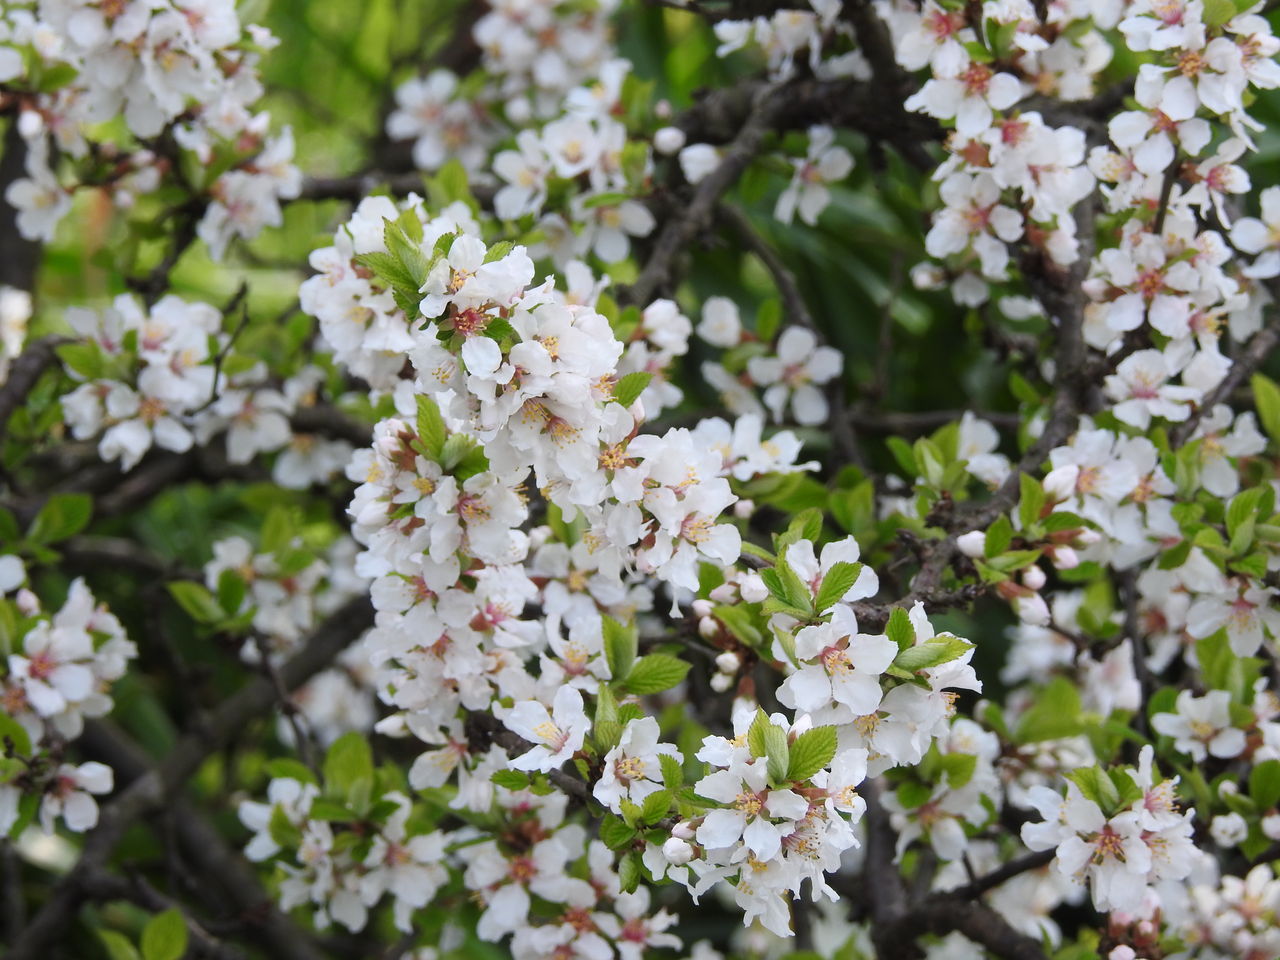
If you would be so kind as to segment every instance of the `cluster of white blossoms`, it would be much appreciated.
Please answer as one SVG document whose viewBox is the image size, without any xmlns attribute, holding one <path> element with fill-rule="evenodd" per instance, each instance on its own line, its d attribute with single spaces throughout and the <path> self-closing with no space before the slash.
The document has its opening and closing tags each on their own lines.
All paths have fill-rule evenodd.
<svg viewBox="0 0 1280 960">
<path fill-rule="evenodd" d="M 760 321 L 755 332 L 745 329 L 738 306 L 725 296 L 708 297 L 695 332 L 702 341 L 726 351 L 716 360 L 703 361 L 701 376 L 716 392 L 725 409 L 738 416 L 762 417 L 767 414 L 776 422 L 793 422 L 802 426 L 815 426 L 826 423 L 831 409 L 823 389 L 841 376 L 844 358 L 838 350 L 823 344 L 812 330 L 798 326 L 786 326 L 771 343 L 762 343 Z"/>
<path fill-rule="evenodd" d="M 294 142 L 289 129 L 273 135 L 268 114 L 252 110 L 264 92 L 256 71 L 259 56 L 278 42 L 264 27 L 241 25 L 234 0 L 128 0 L 106 4 L 89 0 L 20 0 L 0 10 L 0 91 L 14 96 L 19 104 L 18 129 L 26 145 L 26 176 L 11 182 L 4 197 L 18 212 L 18 228 L 26 238 L 50 241 L 78 191 L 100 187 L 122 209 L 131 208 L 139 196 L 155 191 L 188 156 L 197 170 L 217 168 L 213 176 L 190 187 L 206 199 L 197 231 L 217 260 L 233 237 L 252 238 L 265 226 L 281 223 L 280 200 L 298 196 L 302 178 L 293 163 Z M 122 116 L 130 138 L 98 140 L 103 122 Z M 164 131 L 172 131 L 175 154 L 162 156 L 148 146 Z"/>
<path fill-rule="evenodd" d="M 0 835 L 19 830 L 37 820 L 46 833 L 52 833 L 58 820 L 75 833 L 90 829 L 98 822 L 99 810 L 95 796 L 111 792 L 114 778 L 111 767 L 96 761 L 74 764 L 61 760 L 66 743 L 80 736 L 86 719 L 106 716 L 115 705 L 109 691 L 138 653 L 117 618 L 98 602 L 80 578 L 72 582 L 65 603 L 55 612 L 44 611 L 34 593 L 25 586 L 26 572 L 20 557 L 10 554 L 0 557 L 0 591 L 13 646 L 0 670 L 0 738 L 4 744 L 0 762 Z"/>
<path fill-rule="evenodd" d="M 67 311 L 67 322 L 80 339 L 58 349 L 69 376 L 82 383 L 61 399 L 65 423 L 76 440 L 98 439 L 98 454 L 105 462 L 119 461 L 125 471 L 135 466 L 152 447 L 179 453 L 207 444 L 216 436 L 225 436 L 226 456 L 232 464 L 245 464 L 261 454 L 279 451 L 273 478 L 283 486 L 301 488 L 329 479 L 343 469 L 353 448 L 345 441 L 294 434 L 288 418 L 300 408 L 313 405 L 324 372 L 314 367 L 303 368 L 277 389 L 269 384 L 266 366 L 246 355 L 230 356 L 232 337 L 222 330 L 223 315 L 216 307 L 167 294 L 148 309 L 131 295 L 121 295 L 101 311 L 76 308 Z"/>
</svg>

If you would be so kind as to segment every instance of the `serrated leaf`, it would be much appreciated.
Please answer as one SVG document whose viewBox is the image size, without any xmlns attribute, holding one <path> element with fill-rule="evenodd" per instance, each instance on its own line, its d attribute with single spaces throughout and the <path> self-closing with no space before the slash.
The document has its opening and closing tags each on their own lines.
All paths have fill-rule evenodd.
<svg viewBox="0 0 1280 960">
<path fill-rule="evenodd" d="M 1046 500 L 1046 495 L 1040 482 L 1024 472 L 1020 477 L 1019 519 L 1024 531 L 1028 530 L 1040 520 L 1040 515 Z"/>
<path fill-rule="evenodd" d="M 913 673 L 941 665 L 963 656 L 972 646 L 971 642 L 957 637 L 942 635 L 924 643 L 913 646 L 901 651 L 893 662 L 893 666 L 909 673 Z"/>
<path fill-rule="evenodd" d="M 638 647 L 638 638 L 632 625 L 625 627 L 610 616 L 602 616 L 602 629 L 606 661 L 610 669 L 612 678 L 616 681 L 626 678 L 635 661 Z"/>
<path fill-rule="evenodd" d="M 625 855 L 619 862 L 618 873 L 621 890 L 625 893 L 631 893 L 636 890 L 641 879 L 641 863 L 638 855 L 633 851 Z"/>
<path fill-rule="evenodd" d="M 991 525 L 986 532 L 984 543 L 984 556 L 988 558 L 998 557 L 1010 548 L 1014 532 L 1011 523 L 1006 515 L 1001 514 Z"/>
<path fill-rule="evenodd" d="M 487 264 L 499 261 L 512 252 L 516 246 L 513 242 L 504 240 L 496 243 L 489 247 L 487 251 L 483 262 Z"/>
<path fill-rule="evenodd" d="M 656 693 L 671 688 L 683 681 L 691 666 L 688 662 L 667 654 L 650 654 L 637 660 L 627 674 L 623 683 L 630 692 L 641 695 Z"/>
<path fill-rule="evenodd" d="M 419 394 L 416 399 L 417 405 L 416 427 L 419 440 L 430 458 L 439 461 L 446 439 L 446 427 L 439 409 L 434 400 L 428 396 Z"/>
<path fill-rule="evenodd" d="M 900 607 L 893 607 L 886 628 L 886 636 L 896 644 L 901 652 L 914 646 L 916 638 L 915 631 L 907 611 Z"/>
<path fill-rule="evenodd" d="M 819 771 L 827 767 L 834 758 L 837 748 L 837 732 L 835 727 L 827 725 L 813 728 L 799 735 L 790 746 L 790 759 L 785 778 L 790 781 L 807 781 Z"/>
<path fill-rule="evenodd" d="M 838 562 L 823 576 L 816 599 L 815 608 L 820 613 L 825 612 L 835 606 L 854 585 L 862 571 L 863 566 L 860 562 Z"/>
<path fill-rule="evenodd" d="M 511 791 L 519 791 L 527 788 L 530 784 L 530 778 L 526 772 L 505 769 L 494 771 L 490 777 L 491 782 L 498 786 Z"/>
<path fill-rule="evenodd" d="M 662 789 L 650 794 L 643 801 L 641 811 L 641 820 L 648 825 L 653 825 L 666 816 L 673 798 L 671 790 Z"/>
<path fill-rule="evenodd" d="M 648 386 L 652 379 L 652 373 L 643 371 L 636 371 L 622 376 L 615 385 L 613 391 L 615 400 L 625 407 L 630 407 L 640 396 Z"/>
<path fill-rule="evenodd" d="M 683 766 L 678 757 L 670 754 L 659 754 L 659 761 L 664 785 L 671 790 L 677 790 L 684 784 Z"/>
<path fill-rule="evenodd" d="M 1107 814 L 1113 811 L 1120 798 L 1120 794 L 1113 781 L 1100 767 L 1082 767 L 1067 774 L 1067 779 L 1075 783 L 1085 797 L 1095 803 Z"/>
<path fill-rule="evenodd" d="M 618 850 L 627 847 L 635 837 L 637 832 L 635 828 L 629 826 L 619 817 L 609 814 L 604 817 L 600 824 L 599 833 L 600 838 L 611 850 Z"/>
</svg>

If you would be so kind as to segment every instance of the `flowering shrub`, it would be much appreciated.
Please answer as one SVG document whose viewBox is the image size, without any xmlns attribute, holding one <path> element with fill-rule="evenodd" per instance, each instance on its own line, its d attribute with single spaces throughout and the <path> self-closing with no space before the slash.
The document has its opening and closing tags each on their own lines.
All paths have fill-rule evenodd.
<svg viewBox="0 0 1280 960">
<path fill-rule="evenodd" d="M 0 917 L 7 958 L 620 958 L 1268 960 L 1280 954 L 1280 514 L 1276 502 L 1280 439 L 1280 183 L 1273 182 L 1280 73 L 1270 5 L 1246 0 L 796 0 L 493 0 L 275 3 L 226 0 L 18 0 L 0 6 L 0 501 Z"/>
</svg>

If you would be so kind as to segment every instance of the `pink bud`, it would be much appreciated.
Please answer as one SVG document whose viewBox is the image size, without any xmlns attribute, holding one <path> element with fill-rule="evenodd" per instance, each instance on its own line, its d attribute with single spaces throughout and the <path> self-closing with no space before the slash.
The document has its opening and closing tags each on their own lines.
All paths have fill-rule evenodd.
<svg viewBox="0 0 1280 960">
<path fill-rule="evenodd" d="M 1025 569 L 1022 575 L 1022 583 L 1032 591 L 1037 591 L 1043 588 L 1046 582 L 1046 576 L 1043 570 L 1035 564 Z"/>
<path fill-rule="evenodd" d="M 691 606 L 694 615 L 700 618 L 711 616 L 713 605 L 709 600 L 703 599 L 695 599 Z"/>
</svg>

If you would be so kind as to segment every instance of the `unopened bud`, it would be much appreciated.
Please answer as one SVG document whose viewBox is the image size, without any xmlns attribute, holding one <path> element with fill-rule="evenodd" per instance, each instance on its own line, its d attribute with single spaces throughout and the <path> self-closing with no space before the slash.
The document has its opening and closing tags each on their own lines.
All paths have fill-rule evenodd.
<svg viewBox="0 0 1280 960">
<path fill-rule="evenodd" d="M 1012 605 L 1015 613 L 1022 622 L 1035 626 L 1047 626 L 1051 619 L 1050 612 L 1044 599 L 1037 593 L 1030 593 L 1014 599 Z"/>
<path fill-rule="evenodd" d="M 701 637 L 705 639 L 710 639 L 718 635 L 720 631 L 719 623 L 711 617 L 704 617 L 699 620 L 698 627 L 698 632 Z"/>
<path fill-rule="evenodd" d="M 24 588 L 19 590 L 16 596 L 16 603 L 21 613 L 26 616 L 33 616 L 40 611 L 40 603 L 38 598 L 30 589 Z"/>
<path fill-rule="evenodd" d="M 732 684 L 733 678 L 730 674 L 718 673 L 713 675 L 710 681 L 710 685 L 713 691 L 720 693 L 726 692 Z"/>
<path fill-rule="evenodd" d="M 1236 796 L 1239 792 L 1239 787 L 1237 783 L 1229 780 L 1225 780 L 1219 785 L 1218 792 L 1221 797 Z"/>
<path fill-rule="evenodd" d="M 694 600 L 691 606 L 694 615 L 700 618 L 711 616 L 713 605 L 709 600 L 700 598 Z"/>
<path fill-rule="evenodd" d="M 637 398 L 628 409 L 634 420 L 637 424 L 644 422 L 646 418 L 645 408 L 640 398 Z"/>
<path fill-rule="evenodd" d="M 755 513 L 755 505 L 753 501 L 749 499 L 740 499 L 734 505 L 734 514 L 737 519 L 748 519 Z"/>
<path fill-rule="evenodd" d="M 692 840 L 695 835 L 695 828 L 687 821 L 680 821 L 673 826 L 671 832 L 672 836 L 684 840 Z"/>
<path fill-rule="evenodd" d="M 762 578 L 756 574 L 748 574 L 741 577 L 739 581 L 739 590 L 743 600 L 749 603 L 759 603 L 768 598 L 769 592 Z"/>
<path fill-rule="evenodd" d="M 654 149 L 659 153 L 667 155 L 675 153 L 682 149 L 687 140 L 685 133 L 677 127 L 666 126 L 656 131 L 653 138 Z"/>
<path fill-rule="evenodd" d="M 663 856 L 671 865 L 680 866 L 686 864 L 693 858 L 693 848 L 686 840 L 673 836 L 664 842 L 662 849 Z"/>
<path fill-rule="evenodd" d="M 1102 535 L 1096 530 L 1089 528 L 1081 528 L 1075 538 L 1075 543 L 1082 548 L 1094 545 L 1102 539 Z"/>
<path fill-rule="evenodd" d="M 741 667 L 741 658 L 736 652 L 730 651 L 726 651 L 716 657 L 715 662 L 717 669 L 725 674 L 736 674 Z"/>
<path fill-rule="evenodd" d="M 44 122 L 42 116 L 35 110 L 25 110 L 20 113 L 18 121 L 18 129 L 21 136 L 26 140 L 31 140 L 39 136 L 44 128 Z"/>
<path fill-rule="evenodd" d="M 667 119 L 671 117 L 673 113 L 673 107 L 669 100 L 664 98 L 656 102 L 653 108 L 655 117 L 659 119 Z"/>
<path fill-rule="evenodd" d="M 1022 575 L 1022 581 L 1025 586 L 1031 590 L 1038 591 L 1044 587 L 1047 579 L 1045 573 L 1039 566 L 1031 565 L 1025 569 Z"/>
<path fill-rule="evenodd" d="M 1272 813 L 1262 818 L 1261 823 L 1261 828 L 1263 833 L 1268 839 L 1275 840 L 1280 840 L 1280 813 Z"/>
<path fill-rule="evenodd" d="M 737 589 L 732 583 L 726 583 L 713 588 L 709 593 L 709 599 L 715 603 L 726 604 L 734 602 L 737 597 Z"/>
<path fill-rule="evenodd" d="M 1061 546 L 1055 548 L 1050 551 L 1050 557 L 1055 567 L 1060 570 L 1069 570 L 1078 566 L 1080 562 L 1079 557 L 1075 550 L 1069 546 Z"/>
<path fill-rule="evenodd" d="M 985 555 L 985 532 L 974 530 L 959 536 L 956 542 L 960 550 L 967 558 L 978 558 Z"/>
<path fill-rule="evenodd" d="M 1072 495 L 1075 491 L 1079 473 L 1079 467 L 1075 465 L 1066 465 L 1052 470 L 1045 478 L 1043 485 L 1047 497 L 1055 503 L 1066 499 Z"/>
</svg>

